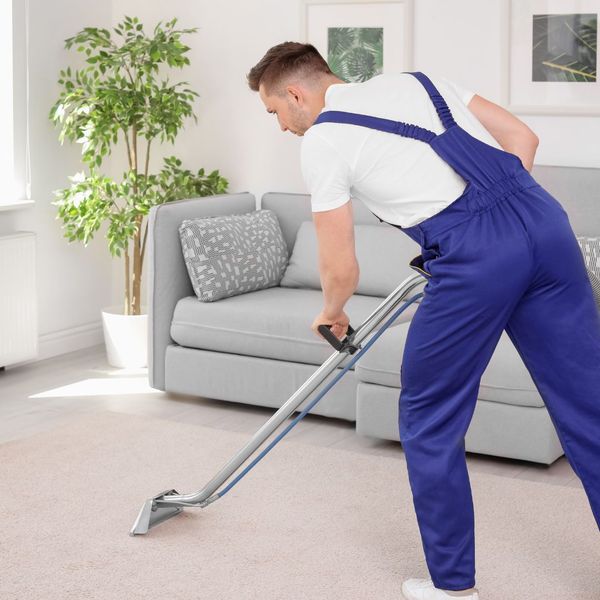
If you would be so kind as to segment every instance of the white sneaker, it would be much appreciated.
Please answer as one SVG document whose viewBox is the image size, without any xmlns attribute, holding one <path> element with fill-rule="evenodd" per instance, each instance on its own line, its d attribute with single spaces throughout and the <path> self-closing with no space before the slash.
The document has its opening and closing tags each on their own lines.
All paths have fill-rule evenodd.
<svg viewBox="0 0 600 600">
<path fill-rule="evenodd" d="M 475 587 L 470 594 L 465 595 L 461 592 L 436 588 L 431 579 L 419 579 L 413 578 L 404 581 L 402 585 L 402 592 L 406 600 L 453 600 L 457 598 L 463 598 L 467 600 L 479 600 L 478 590 Z"/>
</svg>

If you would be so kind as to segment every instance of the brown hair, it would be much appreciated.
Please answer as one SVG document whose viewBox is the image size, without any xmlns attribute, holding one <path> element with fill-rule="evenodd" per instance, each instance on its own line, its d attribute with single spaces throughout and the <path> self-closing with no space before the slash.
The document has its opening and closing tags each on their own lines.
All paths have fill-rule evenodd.
<svg viewBox="0 0 600 600">
<path fill-rule="evenodd" d="M 313 79 L 328 74 L 333 74 L 327 63 L 314 46 L 310 44 L 304 44 L 296 42 L 284 42 L 269 49 L 262 59 L 253 67 L 247 75 L 248 84 L 251 90 L 258 91 L 261 83 L 264 87 L 267 95 L 281 95 L 281 84 L 289 75 L 296 75 L 304 78 Z"/>
</svg>

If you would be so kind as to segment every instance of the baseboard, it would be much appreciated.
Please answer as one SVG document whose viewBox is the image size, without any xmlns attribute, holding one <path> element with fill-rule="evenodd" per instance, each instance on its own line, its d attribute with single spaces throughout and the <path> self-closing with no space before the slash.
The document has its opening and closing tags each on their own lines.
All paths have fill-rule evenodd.
<svg viewBox="0 0 600 600">
<path fill-rule="evenodd" d="M 87 324 L 58 331 L 45 334 L 39 336 L 39 348 L 36 360 L 41 360 L 55 356 L 101 344 L 104 342 L 101 319 Z"/>
<path fill-rule="evenodd" d="M 104 343 L 102 324 L 101 319 L 87 324 L 61 330 L 40 335 L 38 339 L 38 353 L 34 358 L 16 363 L 11 364 L 6 368 L 10 368 L 39 361 L 60 355 L 95 346 Z"/>
</svg>

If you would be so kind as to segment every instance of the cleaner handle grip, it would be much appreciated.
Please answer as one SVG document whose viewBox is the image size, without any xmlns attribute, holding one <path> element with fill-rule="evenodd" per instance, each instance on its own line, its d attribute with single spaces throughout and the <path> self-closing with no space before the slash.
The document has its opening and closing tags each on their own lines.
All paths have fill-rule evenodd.
<svg viewBox="0 0 600 600">
<path fill-rule="evenodd" d="M 332 325 L 328 324 L 322 324 L 318 326 L 318 331 L 336 350 L 340 351 L 345 345 L 346 339 L 342 340 L 338 339 L 331 331 Z M 348 324 L 347 332 L 345 333 L 346 337 L 354 333 L 354 329 Z"/>
</svg>

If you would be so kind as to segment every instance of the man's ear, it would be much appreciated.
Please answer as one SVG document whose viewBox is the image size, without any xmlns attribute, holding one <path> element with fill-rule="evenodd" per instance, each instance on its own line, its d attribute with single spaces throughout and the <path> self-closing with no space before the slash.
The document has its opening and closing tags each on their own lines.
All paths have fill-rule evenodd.
<svg viewBox="0 0 600 600">
<path fill-rule="evenodd" d="M 290 85 L 286 87 L 286 91 L 288 95 L 288 100 L 295 103 L 299 106 L 303 106 L 306 102 L 306 98 L 304 92 L 301 87 L 294 85 Z"/>
</svg>

